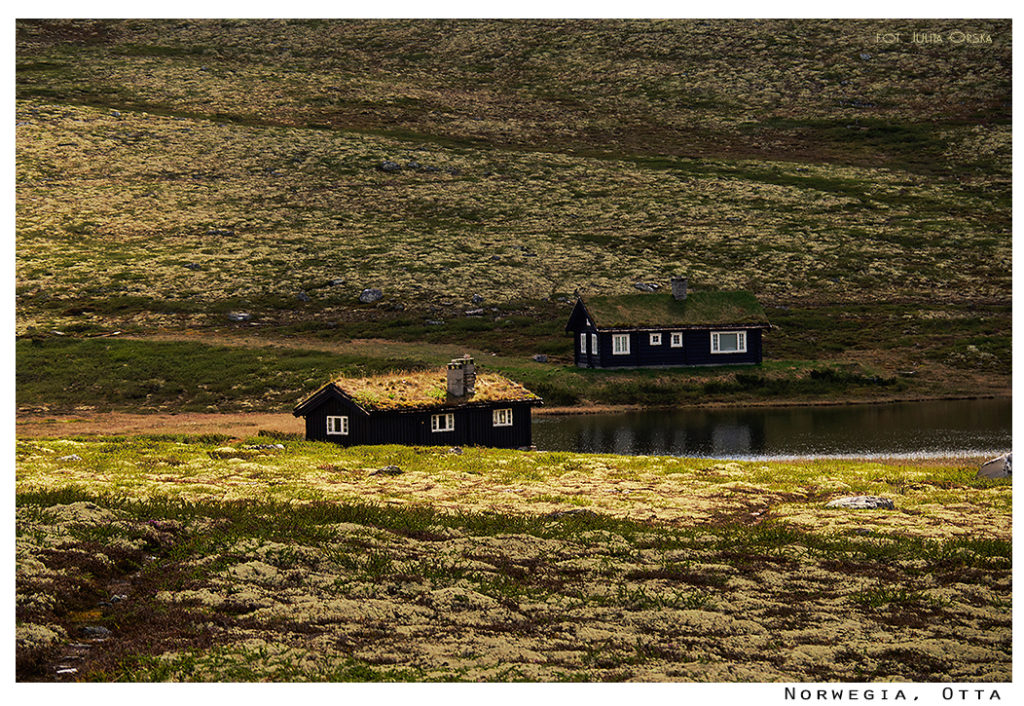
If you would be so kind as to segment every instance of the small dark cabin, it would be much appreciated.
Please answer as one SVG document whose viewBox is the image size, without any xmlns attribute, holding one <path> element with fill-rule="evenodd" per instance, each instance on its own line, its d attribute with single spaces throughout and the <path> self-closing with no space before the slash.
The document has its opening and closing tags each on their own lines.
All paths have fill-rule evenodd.
<svg viewBox="0 0 1024 706">
<path fill-rule="evenodd" d="M 565 330 L 573 334 L 576 366 L 588 368 L 632 368 L 760 364 L 762 360 L 762 332 L 771 327 L 758 301 L 751 293 L 743 291 L 687 292 L 687 278 L 675 277 L 671 281 L 672 293 L 642 293 L 627 295 L 578 297 Z"/>
<path fill-rule="evenodd" d="M 295 407 L 293 415 L 305 417 L 307 440 L 328 441 L 346 446 L 376 444 L 434 445 L 473 445 L 506 448 L 531 447 L 531 409 L 543 401 L 523 386 L 495 373 L 477 373 L 473 359 L 468 356 L 448 363 L 446 370 L 417 372 L 357 379 L 339 378 L 324 385 Z"/>
</svg>

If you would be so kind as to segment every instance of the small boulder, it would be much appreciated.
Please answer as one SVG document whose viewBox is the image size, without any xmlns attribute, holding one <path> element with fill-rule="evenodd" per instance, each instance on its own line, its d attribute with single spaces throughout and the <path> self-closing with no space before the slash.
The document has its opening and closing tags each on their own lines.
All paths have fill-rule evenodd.
<svg viewBox="0 0 1024 706">
<path fill-rule="evenodd" d="M 851 496 L 835 499 L 826 504 L 826 508 L 865 509 L 886 509 L 890 510 L 895 509 L 894 503 L 891 499 L 877 496 L 864 496 Z"/>
<path fill-rule="evenodd" d="M 401 475 L 403 472 L 400 467 L 393 465 L 389 465 L 371 472 L 370 475 L 379 476 L 394 476 Z"/>
<path fill-rule="evenodd" d="M 463 449 L 460 447 L 451 447 L 448 452 L 449 454 L 460 455 L 463 453 Z"/>
<path fill-rule="evenodd" d="M 544 363 L 548 362 L 548 356 L 545 354 L 536 354 L 531 357 L 535 362 Z"/>
<path fill-rule="evenodd" d="M 76 454 L 72 454 L 66 456 L 60 457 L 56 460 L 64 462 L 71 462 L 78 461 L 82 460 L 80 456 Z"/>
<path fill-rule="evenodd" d="M 478 294 L 474 294 L 471 298 L 472 304 L 480 304 L 484 302 L 485 298 Z"/>
<path fill-rule="evenodd" d="M 400 164 L 390 160 L 384 160 L 377 166 L 378 170 L 389 173 L 393 173 L 401 171 L 402 168 Z"/>
<path fill-rule="evenodd" d="M 486 311 L 482 308 L 477 308 L 475 309 L 465 310 L 464 313 L 465 316 L 482 316 Z"/>
<path fill-rule="evenodd" d="M 296 296 L 297 299 L 302 302 L 311 302 L 311 297 L 304 291 L 300 291 Z"/>
<path fill-rule="evenodd" d="M 381 289 L 373 288 L 363 289 L 359 297 L 359 301 L 367 304 L 376 302 L 383 298 L 383 293 Z"/>
<path fill-rule="evenodd" d="M 1002 478 L 1011 477 L 1012 473 L 1012 452 L 990 460 L 983 464 L 977 473 L 977 477 L 982 478 Z"/>
<path fill-rule="evenodd" d="M 344 278 L 335 278 L 330 281 L 330 285 L 334 286 L 343 285 L 347 282 Z"/>
<path fill-rule="evenodd" d="M 81 628 L 81 633 L 89 637 L 104 638 L 108 637 L 112 632 L 108 629 L 101 626 L 85 626 Z"/>
<path fill-rule="evenodd" d="M 231 312 L 226 315 L 228 319 L 233 322 L 247 322 L 252 319 L 252 315 L 246 312 Z"/>
<path fill-rule="evenodd" d="M 645 292 L 653 292 L 658 289 L 658 285 L 654 283 L 637 282 L 633 284 L 637 290 Z"/>
</svg>

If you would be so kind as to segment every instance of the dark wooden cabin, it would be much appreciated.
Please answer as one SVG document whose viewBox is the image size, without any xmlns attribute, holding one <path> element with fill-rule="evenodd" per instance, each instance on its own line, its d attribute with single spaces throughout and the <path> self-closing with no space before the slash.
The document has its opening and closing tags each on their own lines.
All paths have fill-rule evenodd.
<svg viewBox="0 0 1024 706">
<path fill-rule="evenodd" d="M 478 373 L 471 357 L 452 360 L 446 369 L 358 379 L 340 378 L 325 384 L 296 406 L 292 414 L 306 418 L 306 440 L 328 441 L 344 445 L 386 444 L 463 446 L 470 445 L 506 448 L 531 447 L 531 411 L 533 406 L 542 404 L 542 400 L 523 386 L 495 373 Z"/>
<path fill-rule="evenodd" d="M 762 332 L 771 327 L 760 304 L 751 293 L 743 291 L 699 292 L 687 293 L 687 278 L 672 278 L 672 293 L 639 293 L 629 295 L 578 297 L 565 330 L 573 334 L 576 366 L 588 368 L 634 368 L 760 364 L 762 360 Z"/>
</svg>

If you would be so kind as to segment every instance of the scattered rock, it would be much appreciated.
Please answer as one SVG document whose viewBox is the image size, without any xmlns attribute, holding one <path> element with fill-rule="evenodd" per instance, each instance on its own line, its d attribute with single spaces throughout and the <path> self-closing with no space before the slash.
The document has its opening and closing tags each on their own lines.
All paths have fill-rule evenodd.
<svg viewBox="0 0 1024 706">
<path fill-rule="evenodd" d="M 978 478 L 1002 478 L 1011 477 L 1012 473 L 1012 453 L 1011 453 L 989 460 L 982 465 L 977 474 Z"/>
<path fill-rule="evenodd" d="M 64 456 L 57 459 L 58 461 L 67 462 L 81 461 L 83 459 L 79 455 L 75 454 Z"/>
<path fill-rule="evenodd" d="M 419 162 L 415 160 L 411 160 L 406 164 L 407 168 L 417 170 L 421 169 L 421 166 Z"/>
<path fill-rule="evenodd" d="M 85 626 L 81 628 L 81 633 L 87 636 L 92 637 L 104 638 L 109 636 L 112 632 L 108 629 L 101 626 Z"/>
<path fill-rule="evenodd" d="M 124 594 L 116 594 L 110 597 L 110 602 L 114 604 L 127 600 L 128 595 Z"/>
<path fill-rule="evenodd" d="M 359 297 L 359 301 L 363 303 L 373 303 L 378 301 L 383 298 L 383 293 L 381 289 L 373 288 L 363 289 Z"/>
<path fill-rule="evenodd" d="M 440 326 L 445 324 L 444 320 L 433 320 L 429 319 L 425 321 L 425 324 L 431 326 Z"/>
<path fill-rule="evenodd" d="M 449 454 L 460 455 L 463 453 L 463 449 L 460 447 L 451 447 L 448 451 Z"/>
<path fill-rule="evenodd" d="M 202 266 L 196 263 L 185 263 L 184 266 L 187 269 L 195 271 L 201 270 Z"/>
<path fill-rule="evenodd" d="M 330 281 L 330 285 L 334 286 L 343 285 L 347 282 L 344 278 L 335 278 Z"/>
<path fill-rule="evenodd" d="M 207 235 L 211 235 L 230 236 L 234 235 L 234 230 L 229 228 L 220 228 L 210 227 L 207 231 Z"/>
<path fill-rule="evenodd" d="M 296 296 L 297 299 L 302 302 L 311 302 L 311 297 L 304 291 L 300 291 Z"/>
<path fill-rule="evenodd" d="M 895 509 L 894 502 L 890 499 L 877 496 L 868 496 L 851 496 L 835 499 L 826 504 L 827 508 L 868 509 Z"/>
<path fill-rule="evenodd" d="M 283 444 L 277 443 L 275 444 L 262 444 L 248 445 L 244 446 L 245 449 L 260 450 L 282 450 L 285 448 Z"/>
<path fill-rule="evenodd" d="M 374 471 L 370 473 L 370 475 L 377 476 L 395 476 L 400 475 L 404 472 L 397 466 L 393 465 L 389 465 Z"/>
<path fill-rule="evenodd" d="M 252 319 L 252 315 L 246 312 L 231 312 L 227 314 L 227 318 L 231 321 L 236 322 L 247 322 Z"/>
<path fill-rule="evenodd" d="M 561 303 L 569 303 L 570 301 L 569 297 L 563 295 L 557 297 L 556 300 L 557 301 Z"/>
<path fill-rule="evenodd" d="M 864 52 L 859 54 L 860 59 L 865 60 L 870 60 L 872 55 L 869 53 Z"/>
<path fill-rule="evenodd" d="M 486 311 L 482 308 L 473 309 L 464 311 L 464 316 L 482 316 Z"/>
<path fill-rule="evenodd" d="M 401 171 L 402 168 L 400 164 L 390 160 L 384 160 L 377 166 L 378 170 L 389 173 L 393 173 Z"/>
<path fill-rule="evenodd" d="M 634 287 L 639 290 L 645 292 L 652 292 L 656 291 L 660 286 L 654 283 L 639 282 L 634 283 Z"/>
<path fill-rule="evenodd" d="M 485 298 L 478 294 L 474 294 L 471 298 L 472 304 L 480 304 L 484 302 Z"/>
<path fill-rule="evenodd" d="M 544 519 L 559 519 L 565 517 L 598 517 L 598 514 L 590 510 L 579 508 L 581 509 L 576 509 L 552 512 L 543 516 Z"/>
<path fill-rule="evenodd" d="M 72 675 L 78 672 L 78 668 L 66 667 L 58 667 L 56 671 L 56 675 Z"/>
<path fill-rule="evenodd" d="M 120 112 L 115 110 L 111 110 L 110 113 L 111 116 L 116 118 L 120 118 L 121 117 L 121 113 Z"/>
<path fill-rule="evenodd" d="M 536 354 L 531 357 L 535 362 L 544 363 L 548 362 L 548 356 L 545 354 Z"/>
</svg>

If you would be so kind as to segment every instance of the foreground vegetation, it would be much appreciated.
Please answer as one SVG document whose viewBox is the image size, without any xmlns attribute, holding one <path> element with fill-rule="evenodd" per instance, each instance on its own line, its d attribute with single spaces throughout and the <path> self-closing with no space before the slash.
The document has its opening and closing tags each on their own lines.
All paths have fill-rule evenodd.
<svg viewBox="0 0 1024 706">
<path fill-rule="evenodd" d="M 915 680 L 1004 681 L 1010 679 L 1010 482 L 976 479 L 973 468 L 867 462 L 724 463 L 705 460 L 435 448 L 369 447 L 352 449 L 266 437 L 241 440 L 113 437 L 86 441 L 36 440 L 18 443 L 18 666 L 20 679 L 174 680 Z M 882 494 L 896 501 L 893 512 L 825 509 L 829 498 L 858 493 Z"/>
</svg>

